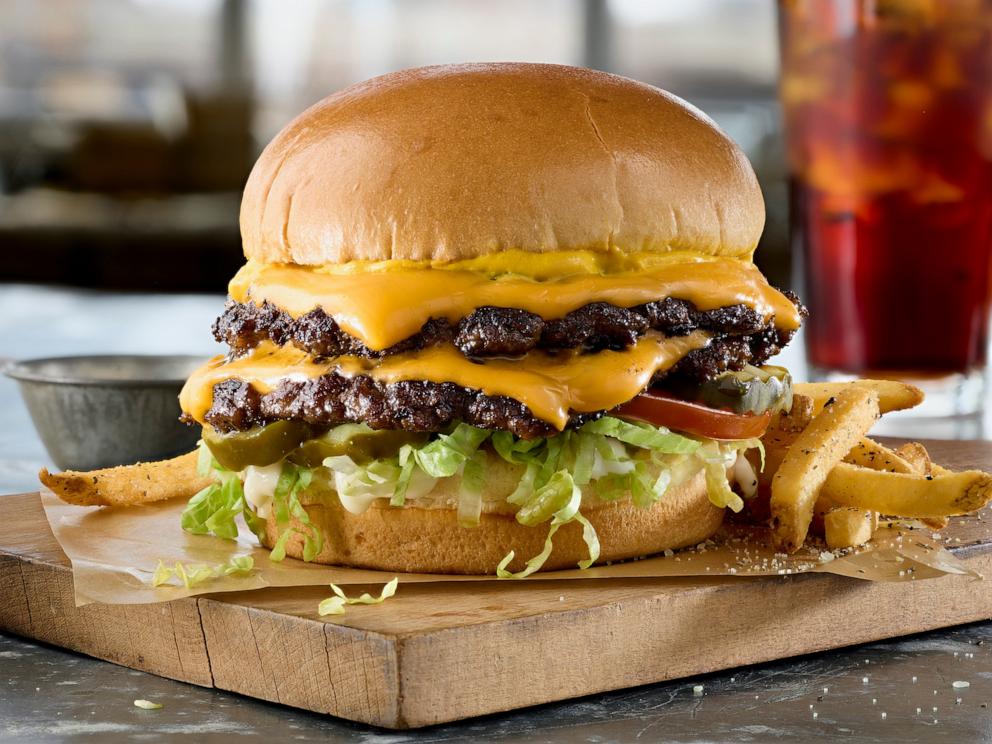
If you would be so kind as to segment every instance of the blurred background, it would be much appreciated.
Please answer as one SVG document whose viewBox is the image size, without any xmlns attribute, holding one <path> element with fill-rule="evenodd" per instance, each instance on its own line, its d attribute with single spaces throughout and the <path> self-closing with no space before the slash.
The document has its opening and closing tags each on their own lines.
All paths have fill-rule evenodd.
<svg viewBox="0 0 992 744">
<path fill-rule="evenodd" d="M 758 260 L 774 284 L 790 286 L 785 170 L 776 90 L 778 59 L 774 0 L 293 0 L 0 0 L 0 281 L 157 292 L 220 292 L 242 261 L 237 219 L 241 188 L 260 149 L 289 119 L 320 98 L 351 83 L 399 68 L 462 61 L 542 61 L 581 65 L 622 74 L 669 89 L 707 111 L 745 149 L 760 177 L 770 212 Z M 24 298 L 10 287 L 0 307 Z"/>
</svg>

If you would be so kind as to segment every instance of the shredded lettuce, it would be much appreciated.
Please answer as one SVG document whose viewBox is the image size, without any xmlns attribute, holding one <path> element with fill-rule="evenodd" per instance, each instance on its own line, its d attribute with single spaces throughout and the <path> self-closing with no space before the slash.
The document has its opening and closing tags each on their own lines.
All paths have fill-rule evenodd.
<svg viewBox="0 0 992 744">
<path fill-rule="evenodd" d="M 484 453 L 477 451 L 464 462 L 459 492 L 458 521 L 461 526 L 470 528 L 479 526 L 483 502 L 483 491 L 486 467 L 486 459 Z"/>
<path fill-rule="evenodd" d="M 562 469 L 569 472 L 575 484 L 583 486 L 612 474 L 634 474 L 617 487 L 631 491 L 631 482 L 639 492 L 660 496 L 644 465 L 638 469 L 627 447 L 659 454 L 685 455 L 696 452 L 701 445 L 699 441 L 641 422 L 630 422 L 605 416 L 580 428 L 550 437 L 525 440 L 506 432 L 492 432 L 460 423 L 450 434 L 442 434 L 420 448 L 405 444 L 397 456 L 359 465 L 346 456 L 329 457 L 323 464 L 334 472 L 335 487 L 346 509 L 358 513 L 364 511 L 376 498 L 389 498 L 392 505 L 401 506 L 416 493 L 425 493 L 434 487 L 437 479 L 462 474 L 459 504 L 459 522 L 467 526 L 478 524 L 485 459 L 479 448 L 488 441 L 498 456 L 508 463 L 525 466 L 517 487 L 507 500 L 514 504 L 523 504 L 534 498 Z"/>
<path fill-rule="evenodd" d="M 515 441 L 497 435 L 493 437 L 494 450 L 508 462 L 526 463 L 527 469 L 509 502 L 520 505 L 516 520 L 531 527 L 551 519 L 543 551 L 527 561 L 524 570 L 514 573 L 506 569 L 516 556 L 513 550 L 498 564 L 497 575 L 501 578 L 523 578 L 540 569 L 551 555 L 554 535 L 560 527 L 572 521 L 582 523 L 584 540 L 590 555 L 578 564 L 585 569 L 598 559 L 600 548 L 594 526 L 577 510 L 582 498 L 579 486 L 592 482 L 597 496 L 605 501 L 630 496 L 636 507 L 646 508 L 662 499 L 669 489 L 683 484 L 704 470 L 709 495 L 714 504 L 739 511 L 744 503 L 731 488 L 727 476 L 727 468 L 735 464 L 739 451 L 761 445 L 756 439 L 739 442 L 701 441 L 675 434 L 664 428 L 605 417 L 582 426 L 578 431 L 565 433 L 544 441 L 544 447 L 532 443 L 518 448 Z M 657 475 L 652 476 L 649 463 L 656 465 Z M 632 455 L 625 445 L 634 446 L 637 451 Z M 566 466 L 549 474 L 552 467 Z"/>
<path fill-rule="evenodd" d="M 646 506 L 662 497 L 665 484 L 649 475 L 646 458 L 637 456 L 638 452 L 656 457 L 662 455 L 688 455 L 696 452 L 702 444 L 698 441 L 642 422 L 630 422 L 612 417 L 603 417 L 576 430 L 565 432 L 550 438 L 526 441 L 517 439 L 503 431 L 492 436 L 493 447 L 499 456 L 508 462 L 527 465 L 527 469 L 516 490 L 509 498 L 510 503 L 524 503 L 532 493 L 541 489 L 559 470 L 566 469 L 578 486 L 594 483 L 601 498 L 617 498 L 628 493 L 636 494 L 638 506 Z"/>
<path fill-rule="evenodd" d="M 363 513 L 373 501 L 379 498 L 389 498 L 392 506 L 402 506 L 406 499 L 421 496 L 433 489 L 438 478 L 450 477 L 461 472 L 464 478 L 460 490 L 459 521 L 465 526 L 477 526 L 481 511 L 485 461 L 478 449 L 490 436 L 491 432 L 461 423 L 449 434 L 442 434 L 419 448 L 405 444 L 395 457 L 375 460 L 360 466 L 347 456 L 327 457 L 322 463 L 334 473 L 335 488 L 344 507 L 354 513 Z"/>
<path fill-rule="evenodd" d="M 751 448 L 758 448 L 762 456 L 762 469 L 764 464 L 764 452 L 759 440 L 753 439 L 728 442 L 707 441 L 701 446 L 696 455 L 703 463 L 710 502 L 717 506 L 728 508 L 735 512 L 740 512 L 744 505 L 743 499 L 731 489 L 726 470 L 735 466 L 739 453 Z"/>
<path fill-rule="evenodd" d="M 555 473 L 540 493 L 534 493 L 534 499 L 517 513 L 517 520 L 523 524 L 532 526 L 546 520 L 550 516 L 551 520 L 543 549 L 540 553 L 526 561 L 525 568 L 518 572 L 510 572 L 506 567 L 515 559 L 515 551 L 510 551 L 498 565 L 496 573 L 499 578 L 524 578 L 539 570 L 551 555 L 553 548 L 553 538 L 560 527 L 574 521 L 580 523 L 583 528 L 583 538 L 589 550 L 589 557 L 579 562 L 579 568 L 588 568 L 599 558 L 600 546 L 597 534 L 589 521 L 578 512 L 581 502 L 581 491 L 567 471 L 562 470 Z M 553 506 L 559 507 L 550 515 L 545 516 L 545 512 Z"/>
<path fill-rule="evenodd" d="M 198 443 L 197 472 L 201 477 L 205 477 L 209 476 L 214 468 L 222 469 L 220 465 L 215 460 L 210 450 L 201 439 Z"/>
<path fill-rule="evenodd" d="M 192 534 L 210 534 L 227 539 L 237 539 L 238 529 L 235 518 L 240 514 L 253 532 L 260 537 L 264 534 L 265 522 L 251 510 L 245 499 L 239 474 L 224 468 L 215 460 L 206 445 L 201 442 L 198 457 L 197 469 L 202 476 L 213 475 L 215 481 L 192 497 L 181 515 L 181 527 Z"/>
<path fill-rule="evenodd" d="M 633 422 L 611 417 L 604 417 L 586 424 L 579 430 L 583 433 L 605 435 L 634 446 L 669 454 L 690 454 L 696 451 L 700 445 L 698 441 L 672 432 L 666 428 L 653 426 L 644 422 Z"/>
<path fill-rule="evenodd" d="M 213 475 L 215 481 L 192 497 L 181 515 L 181 527 L 192 534 L 209 534 L 233 540 L 239 535 L 236 517 L 240 515 L 255 535 L 261 540 L 266 531 L 266 520 L 254 513 L 245 497 L 240 474 L 223 468 L 211 455 L 208 448 L 201 442 L 198 460 L 198 471 Z M 323 533 L 313 523 L 300 501 L 300 493 L 311 485 L 313 474 L 312 470 L 283 460 L 279 477 L 273 496 L 273 512 L 279 535 L 270 554 L 270 560 L 280 561 L 285 557 L 286 545 L 293 534 L 302 535 L 304 542 L 303 558 L 309 562 L 319 554 L 323 546 Z M 303 527 L 290 527 L 291 518 L 295 518 Z"/>
<path fill-rule="evenodd" d="M 535 462 L 531 462 L 526 465 L 525 470 L 515 489 L 507 498 L 508 503 L 516 505 L 525 503 L 530 497 L 534 491 L 539 468 L 539 463 Z"/>
<path fill-rule="evenodd" d="M 411 445 L 407 444 L 402 446 L 398 454 L 398 464 L 401 468 L 390 499 L 390 505 L 394 507 L 400 507 L 404 505 L 406 494 L 415 471 L 416 461 L 413 454 L 414 449 Z"/>
<path fill-rule="evenodd" d="M 436 478 L 449 477 L 455 474 L 468 459 L 472 457 L 484 441 L 489 438 L 491 432 L 462 423 L 458 425 L 451 434 L 441 434 L 424 446 L 413 451 L 418 466 L 427 474 Z"/>
<path fill-rule="evenodd" d="M 581 500 L 581 492 L 572 475 L 566 470 L 559 470 L 542 486 L 534 491 L 531 497 L 521 506 L 516 515 L 517 521 L 526 526 L 533 526 L 546 522 L 576 501 L 575 507 L 569 514 L 574 513 L 578 508 L 578 504 Z"/>
<path fill-rule="evenodd" d="M 417 468 L 412 449 L 405 452 L 401 450 L 400 456 L 406 458 L 402 466 L 399 461 L 399 457 L 376 460 L 360 465 L 348 456 L 335 456 L 324 459 L 323 465 L 332 471 L 335 489 L 343 507 L 350 512 L 357 514 L 363 513 L 377 498 L 390 498 L 392 504 L 401 506 L 407 497 L 415 498 L 432 490 L 437 479 Z"/>
<path fill-rule="evenodd" d="M 156 587 L 168 584 L 173 585 L 181 584 L 188 590 L 206 581 L 223 576 L 249 576 L 254 567 L 254 559 L 250 556 L 235 556 L 229 562 L 213 566 L 201 565 L 192 565 L 188 566 L 180 562 L 176 562 L 172 567 L 167 566 L 160 559 L 152 578 L 152 585 Z M 171 579 L 177 579 L 179 584 L 173 584 Z"/>
<path fill-rule="evenodd" d="M 398 585 L 398 577 L 394 577 L 391 581 L 384 585 L 378 597 L 374 597 L 367 593 L 355 598 L 349 598 L 341 588 L 332 583 L 330 587 L 335 595 L 321 601 L 318 606 L 318 612 L 320 616 L 345 614 L 345 605 L 366 604 L 364 605 L 378 604 L 395 595 Z"/>
<path fill-rule="evenodd" d="M 736 465 L 739 453 L 758 447 L 764 464 L 764 453 L 759 440 L 720 442 L 681 435 L 664 428 L 607 416 L 550 437 L 525 440 L 505 431 L 493 432 L 463 424 L 420 445 L 405 444 L 395 455 L 360 463 L 345 455 L 325 458 L 321 477 L 329 477 L 342 507 L 355 514 L 363 513 L 376 499 L 389 499 L 390 505 L 399 507 L 432 491 L 438 479 L 459 476 L 458 521 L 464 528 L 477 526 L 481 519 L 487 459 L 491 453 L 508 463 L 521 466 L 519 481 L 506 500 L 517 508 L 516 517 L 521 524 L 532 527 L 549 524 L 544 550 L 527 561 L 525 569 L 515 574 L 506 569 L 515 557 L 511 552 L 500 564 L 498 576 L 526 576 L 541 568 L 553 550 L 552 539 L 560 527 L 573 521 L 581 524 L 590 556 L 578 565 L 589 566 L 599 558 L 599 542 L 592 524 L 579 512 L 584 488 L 606 501 L 630 497 L 635 505 L 646 509 L 701 472 L 705 474 L 710 499 L 715 505 L 738 511 L 744 506 L 741 497 L 732 489 L 727 474 L 728 467 L 744 472 L 743 466 Z M 201 447 L 198 467 L 202 473 L 212 473 L 215 482 L 192 498 L 181 516 L 184 529 L 197 534 L 212 534 L 230 539 L 236 538 L 238 514 L 258 536 L 264 536 L 267 522 L 256 515 L 246 501 L 239 475 L 220 466 L 205 447 Z M 278 534 L 269 557 L 280 561 L 293 534 L 303 537 L 303 559 L 312 561 L 323 549 L 323 533 L 313 524 L 301 502 L 301 494 L 311 485 L 314 471 L 283 460 L 272 504 Z"/>
<path fill-rule="evenodd" d="M 303 559 L 308 562 L 313 560 L 323 549 L 323 532 L 315 526 L 299 500 L 299 493 L 309 487 L 312 481 L 312 471 L 284 460 L 281 473 L 273 495 L 273 511 L 279 535 L 270 553 L 269 559 L 277 562 L 284 559 L 288 540 L 294 534 L 302 536 L 304 542 Z M 302 528 L 290 526 L 291 518 L 295 518 Z"/>
</svg>

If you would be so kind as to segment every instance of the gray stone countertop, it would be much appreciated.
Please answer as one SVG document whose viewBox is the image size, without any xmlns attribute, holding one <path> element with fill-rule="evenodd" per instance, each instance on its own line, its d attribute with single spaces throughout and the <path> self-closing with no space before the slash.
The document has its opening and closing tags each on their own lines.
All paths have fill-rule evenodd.
<svg viewBox="0 0 992 744">
<path fill-rule="evenodd" d="M 98 742 L 195 740 L 326 741 L 406 742 L 411 741 L 649 742 L 772 741 L 992 741 L 992 623 L 981 623 L 917 636 L 663 684 L 616 692 L 413 732 L 389 732 L 156 677 L 37 643 L 0 634 L 0 741 L 59 742 L 87 739 Z M 223 302 L 220 297 L 99 294 L 57 289 L 0 285 L 0 357 L 17 358 L 85 353 L 216 353 L 208 328 Z M 36 469 L 49 463 L 11 380 L 0 379 L 0 493 L 34 490 Z M 161 710 L 141 710 L 132 704 L 138 697 L 162 703 Z M 795 350 L 785 362 L 794 368 L 801 363 Z"/>
</svg>

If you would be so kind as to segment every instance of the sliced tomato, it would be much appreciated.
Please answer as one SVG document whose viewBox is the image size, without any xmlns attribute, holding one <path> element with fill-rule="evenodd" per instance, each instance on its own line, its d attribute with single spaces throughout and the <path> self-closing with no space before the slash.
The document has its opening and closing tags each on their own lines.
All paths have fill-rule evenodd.
<svg viewBox="0 0 992 744">
<path fill-rule="evenodd" d="M 767 428 L 771 417 L 770 412 L 759 414 L 738 414 L 676 399 L 659 393 L 646 392 L 617 408 L 617 416 L 641 420 L 656 425 L 713 439 L 734 440 L 761 437 Z"/>
</svg>

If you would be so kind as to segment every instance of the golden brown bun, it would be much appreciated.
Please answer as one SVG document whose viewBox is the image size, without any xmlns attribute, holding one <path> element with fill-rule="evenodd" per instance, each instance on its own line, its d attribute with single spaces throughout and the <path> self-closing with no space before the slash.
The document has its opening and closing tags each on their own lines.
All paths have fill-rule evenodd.
<svg viewBox="0 0 992 744">
<path fill-rule="evenodd" d="M 352 86 L 317 103 L 285 127 L 262 153 L 247 182 L 241 209 L 241 229 L 246 257 L 269 263 L 315 264 L 394 259 L 450 261 L 477 257 L 507 249 L 546 252 L 576 249 L 667 252 L 679 248 L 716 255 L 750 256 L 764 223 L 764 204 L 754 173 L 740 149 L 700 111 L 665 91 L 618 76 L 567 66 L 511 63 L 427 67 L 393 73 Z"/>
<path fill-rule="evenodd" d="M 316 561 L 320 563 L 403 572 L 462 574 L 493 574 L 500 560 L 512 549 L 517 553 L 509 568 L 515 571 L 523 569 L 526 559 L 538 554 L 543 548 L 549 526 L 525 527 L 507 514 L 484 513 L 478 528 L 459 527 L 455 509 L 372 507 L 359 516 L 351 513 L 335 505 L 307 505 L 306 510 L 325 537 L 324 548 Z M 666 494 L 665 498 L 650 508 L 637 508 L 627 500 L 599 504 L 582 510 L 597 531 L 601 545 L 600 562 L 637 557 L 696 544 L 710 537 L 721 525 L 724 511 L 711 505 L 702 474 Z M 554 537 L 554 549 L 543 570 L 576 567 L 577 562 L 589 556 L 580 525 L 573 522 L 562 527 Z M 302 558 L 303 538 L 295 535 L 288 540 L 287 556 Z M 279 533 L 273 518 L 268 519 L 265 546 L 272 547 Z M 294 518 L 290 526 L 301 527 Z"/>
</svg>

